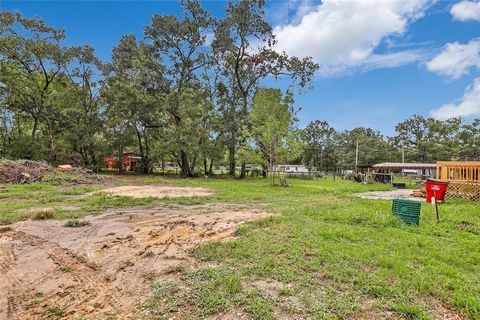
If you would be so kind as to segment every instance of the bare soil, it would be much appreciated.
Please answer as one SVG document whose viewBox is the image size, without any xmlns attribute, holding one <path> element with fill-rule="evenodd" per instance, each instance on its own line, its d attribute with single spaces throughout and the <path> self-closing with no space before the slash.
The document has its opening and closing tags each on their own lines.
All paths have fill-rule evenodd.
<svg viewBox="0 0 480 320">
<path fill-rule="evenodd" d="M 114 195 L 135 197 L 139 198 L 144 197 L 156 197 L 160 198 L 167 197 L 183 197 L 202 196 L 206 196 L 213 195 L 216 191 L 204 188 L 186 187 L 175 187 L 164 185 L 130 185 L 128 186 L 120 186 L 102 190 L 104 192 L 110 193 Z"/>
<path fill-rule="evenodd" d="M 412 195 L 413 190 L 407 189 L 396 189 L 398 190 L 386 191 L 371 191 L 362 193 L 354 194 L 357 196 L 361 198 L 368 199 L 385 200 L 400 199 L 404 199 L 420 201 L 424 201 L 425 199 L 424 198 L 414 197 Z"/>
<path fill-rule="evenodd" d="M 152 277 L 157 280 L 173 276 L 167 271 L 179 266 L 191 271 L 200 265 L 190 254 L 191 250 L 203 242 L 231 238 L 238 226 L 245 222 L 267 216 L 267 212 L 260 208 L 219 203 L 185 206 L 170 204 L 150 209 L 114 209 L 86 219 L 92 224 L 78 228 L 64 227 L 65 221 L 55 220 L 20 222 L 12 225 L 11 229 L 0 234 L 0 319 L 44 319 L 50 314 L 61 313 L 63 319 L 105 319 L 108 313 L 114 313 L 117 319 L 125 319 L 138 313 L 143 303 L 149 297 Z M 235 319 L 236 315 L 228 314 L 220 319 Z"/>
</svg>

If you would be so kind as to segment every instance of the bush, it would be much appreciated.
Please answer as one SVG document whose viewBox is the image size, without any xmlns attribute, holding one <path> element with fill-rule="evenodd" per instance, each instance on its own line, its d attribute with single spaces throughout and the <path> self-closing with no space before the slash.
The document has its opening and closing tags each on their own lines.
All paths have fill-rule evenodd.
<svg viewBox="0 0 480 320">
<path fill-rule="evenodd" d="M 91 224 L 89 221 L 85 220 L 72 219 L 67 221 L 64 226 L 67 227 L 73 227 L 73 228 L 86 226 Z"/>
<path fill-rule="evenodd" d="M 33 220 L 41 220 L 52 219 L 54 218 L 54 214 L 53 211 L 47 210 L 43 210 L 35 212 L 33 216 L 32 217 Z"/>
</svg>

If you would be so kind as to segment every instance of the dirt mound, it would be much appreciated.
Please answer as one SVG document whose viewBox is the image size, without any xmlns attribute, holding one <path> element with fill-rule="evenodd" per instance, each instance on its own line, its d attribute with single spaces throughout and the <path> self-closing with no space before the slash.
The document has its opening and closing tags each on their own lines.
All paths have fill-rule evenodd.
<svg viewBox="0 0 480 320">
<path fill-rule="evenodd" d="M 39 319 L 53 311 L 67 319 L 106 319 L 113 311 L 119 316 L 115 319 L 126 319 L 141 314 L 141 307 L 151 294 L 150 281 L 171 278 L 178 270 L 193 270 L 199 267 L 199 262 L 188 253 L 195 247 L 203 242 L 231 238 L 238 226 L 245 222 L 267 216 L 267 212 L 260 208 L 219 203 L 190 206 L 172 205 L 149 209 L 138 209 L 110 210 L 100 215 L 87 218 L 91 225 L 74 229 L 64 227 L 64 221 L 55 220 L 41 221 L 28 221 L 12 225 L 10 230 L 5 231 L 0 239 L 0 319 Z"/>
<path fill-rule="evenodd" d="M 120 196 L 126 196 L 139 198 L 144 197 L 156 197 L 160 198 L 167 197 L 183 197 L 202 196 L 206 196 L 213 195 L 215 192 L 212 190 L 203 188 L 181 187 L 177 187 L 157 185 L 143 185 L 139 186 L 125 186 L 115 187 L 102 190 L 105 192 Z"/>
<path fill-rule="evenodd" d="M 22 160 L 20 161 L 4 161 L 0 162 L 0 183 L 30 183 L 34 182 L 41 181 L 46 173 L 51 173 L 56 172 L 56 169 L 44 162 L 27 160 Z"/>
</svg>

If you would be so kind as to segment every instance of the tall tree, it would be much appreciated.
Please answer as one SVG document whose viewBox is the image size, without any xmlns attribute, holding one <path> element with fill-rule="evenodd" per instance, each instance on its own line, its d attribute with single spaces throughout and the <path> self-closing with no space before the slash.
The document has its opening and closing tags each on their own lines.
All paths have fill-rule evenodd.
<svg viewBox="0 0 480 320">
<path fill-rule="evenodd" d="M 358 163 L 376 163 L 391 160 L 392 152 L 391 146 L 388 143 L 380 133 L 370 128 L 359 127 L 351 130 L 338 133 L 336 138 L 335 157 L 337 161 L 336 165 L 343 168 L 350 168 L 354 167 L 356 163 L 357 147 L 358 144 Z"/>
<path fill-rule="evenodd" d="M 225 18 L 220 20 L 215 31 L 215 36 L 212 46 L 215 57 L 223 71 L 224 79 L 223 83 L 228 89 L 227 94 L 223 96 L 225 107 L 221 110 L 225 119 L 224 123 L 228 124 L 225 129 L 228 133 L 227 143 L 229 150 L 230 174 L 235 175 L 235 153 L 237 148 L 246 142 L 246 138 L 241 136 L 244 126 L 248 125 L 248 113 L 251 106 L 251 100 L 258 87 L 259 81 L 270 76 L 275 77 L 286 76 L 302 87 L 308 85 L 318 67 L 310 58 L 301 59 L 294 57 L 289 57 L 284 53 L 278 53 L 275 49 L 276 41 L 270 25 L 266 20 L 263 8 L 264 0 L 243 0 L 238 2 L 230 1 L 225 9 Z M 242 163 L 241 178 L 245 173 L 245 163 Z"/>
<path fill-rule="evenodd" d="M 406 157 L 409 161 L 430 162 L 440 160 L 454 160 L 458 155 L 457 144 L 454 140 L 458 133 L 461 127 L 462 119 L 454 118 L 444 121 L 440 121 L 432 118 L 428 118 L 418 115 L 413 115 L 412 117 L 396 125 L 395 129 L 397 133 L 392 139 L 393 145 L 400 149 L 404 148 Z"/>
<path fill-rule="evenodd" d="M 288 157 L 288 152 L 281 152 L 288 147 L 289 137 L 293 132 L 296 121 L 296 112 L 293 106 L 293 97 L 291 92 L 288 91 L 283 97 L 281 90 L 268 88 L 269 89 L 260 89 L 254 97 L 253 108 L 250 116 L 252 123 L 254 141 L 262 155 L 265 162 L 268 163 L 270 180 L 272 186 L 275 184 L 274 179 L 274 168 L 281 155 Z"/>
<path fill-rule="evenodd" d="M 213 21 L 208 12 L 201 7 L 199 1 L 189 0 L 181 0 L 182 16 L 155 15 L 150 25 L 145 28 L 145 35 L 159 59 L 166 61 L 164 65 L 164 75 L 168 80 L 169 87 L 164 86 L 164 95 L 169 97 L 163 101 L 166 105 L 164 109 L 169 116 L 173 125 L 179 131 L 186 129 L 187 121 L 183 116 L 189 114 L 188 110 L 192 92 L 198 92 L 202 91 L 201 85 L 198 76 L 201 70 L 208 62 L 205 45 L 206 33 L 211 27 Z M 190 152 L 179 134 L 176 143 L 177 149 L 172 151 L 178 162 L 183 174 L 189 177 L 194 176 L 197 154 Z M 201 140 L 196 142 L 201 145 Z"/>
<path fill-rule="evenodd" d="M 35 149 L 35 143 L 40 124 L 44 124 L 48 139 L 48 147 L 50 151 L 50 160 L 57 162 L 54 137 L 58 112 L 53 106 L 56 92 L 51 88 L 55 80 L 65 69 L 73 58 L 78 54 L 80 48 L 63 46 L 61 42 L 66 38 L 63 30 L 50 27 L 41 19 L 29 19 L 22 17 L 19 13 L 5 12 L 0 12 L 0 55 L 1 63 L 0 82 L 4 84 L 9 93 L 10 105 L 18 111 L 28 115 L 32 118 L 31 139 L 32 145 L 31 150 Z"/>
<path fill-rule="evenodd" d="M 333 155 L 334 139 L 336 132 L 326 121 L 314 120 L 305 127 L 302 132 L 303 137 L 306 144 L 304 159 L 305 163 L 314 165 L 318 170 L 322 170 L 330 164 L 334 163 Z"/>
</svg>

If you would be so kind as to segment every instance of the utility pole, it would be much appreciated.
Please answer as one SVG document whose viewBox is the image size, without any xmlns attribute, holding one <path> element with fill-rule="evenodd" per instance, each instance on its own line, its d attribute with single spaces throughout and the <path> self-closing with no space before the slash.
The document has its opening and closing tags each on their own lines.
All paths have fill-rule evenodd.
<svg viewBox="0 0 480 320">
<path fill-rule="evenodd" d="M 406 162 L 405 161 L 405 150 L 403 145 L 402 147 L 402 163 Z"/>
</svg>

